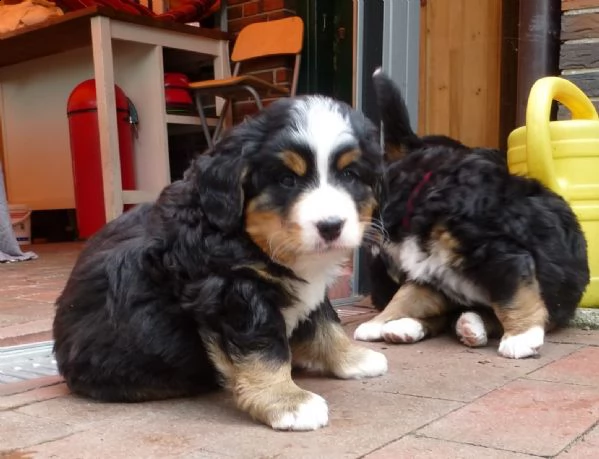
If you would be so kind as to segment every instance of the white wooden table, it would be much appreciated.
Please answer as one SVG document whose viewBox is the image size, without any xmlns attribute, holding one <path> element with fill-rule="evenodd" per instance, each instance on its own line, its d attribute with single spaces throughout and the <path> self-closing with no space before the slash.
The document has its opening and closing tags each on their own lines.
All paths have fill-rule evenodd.
<svg viewBox="0 0 599 459">
<path fill-rule="evenodd" d="M 133 204 L 154 199 L 170 181 L 167 123 L 195 124 L 200 118 L 167 115 L 165 105 L 163 51 L 171 49 L 182 51 L 196 59 L 213 61 L 215 78 L 230 76 L 228 34 L 215 30 L 163 22 L 96 7 L 67 14 L 49 23 L 20 30 L 0 38 L 0 114 L 8 197 L 10 202 L 28 204 L 33 210 L 75 208 L 66 108 L 68 95 L 79 82 L 89 78 L 96 78 L 98 116 L 106 217 L 108 221 L 122 214 L 123 204 Z M 135 147 L 136 191 L 121 190 L 119 153 L 114 83 L 120 86 L 138 109 L 140 123 Z"/>
</svg>

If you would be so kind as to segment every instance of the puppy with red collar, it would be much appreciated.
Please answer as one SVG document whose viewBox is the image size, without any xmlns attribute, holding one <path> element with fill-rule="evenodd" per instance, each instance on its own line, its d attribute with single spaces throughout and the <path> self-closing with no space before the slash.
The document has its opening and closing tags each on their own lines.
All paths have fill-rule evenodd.
<svg viewBox="0 0 599 459">
<path fill-rule="evenodd" d="M 372 214 L 378 203 L 374 191 L 382 173 L 382 155 L 376 126 L 346 105 L 324 97 L 282 98 L 256 116 L 233 128 L 215 147 L 213 151 L 194 160 L 183 179 L 166 187 L 156 202 L 138 206 L 109 223 L 86 244 L 59 299 L 53 327 L 57 365 L 72 392 L 103 401 L 130 402 L 188 396 L 222 386 L 231 391 L 239 408 L 272 428 L 287 430 L 313 430 L 328 424 L 328 407 L 323 397 L 297 387 L 291 376 L 292 366 L 310 368 L 338 378 L 378 377 L 387 371 L 387 359 L 381 354 L 355 344 L 346 336 L 325 292 L 370 228 Z"/>
<path fill-rule="evenodd" d="M 371 267 L 373 302 L 382 311 L 380 315 L 356 329 L 355 339 L 367 341 L 383 340 L 395 343 L 411 343 L 437 334 L 451 326 L 466 346 L 484 346 L 490 337 L 501 337 L 498 353 L 511 359 L 537 356 L 547 330 L 566 325 L 572 317 L 589 281 L 589 272 L 585 239 L 574 213 L 564 200 L 535 180 L 510 174 L 504 156 L 497 150 L 467 147 L 449 137 L 435 136 L 419 137 L 412 131 L 404 101 L 398 89 L 388 77 L 379 72 L 373 76 L 383 123 L 387 163 L 386 178 L 386 195 L 381 206 L 381 219 L 389 237 L 375 252 Z"/>
</svg>

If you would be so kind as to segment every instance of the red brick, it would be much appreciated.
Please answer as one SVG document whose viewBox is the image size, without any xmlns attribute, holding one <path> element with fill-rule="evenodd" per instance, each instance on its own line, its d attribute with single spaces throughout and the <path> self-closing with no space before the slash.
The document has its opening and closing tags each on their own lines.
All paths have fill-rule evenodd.
<svg viewBox="0 0 599 459">
<path fill-rule="evenodd" d="M 559 453 L 597 422 L 599 415 L 599 388 L 586 386 L 526 380 L 520 380 L 510 383 L 429 425 L 417 432 L 428 437 L 515 451 L 541 456 L 553 456 Z"/>
<path fill-rule="evenodd" d="M 288 10 L 278 10 L 280 11 L 276 11 L 268 13 L 268 20 L 276 20 L 281 19 L 295 15 L 292 11 Z"/>
<path fill-rule="evenodd" d="M 243 8 L 242 4 L 237 6 L 233 6 L 228 8 L 227 12 L 229 21 L 242 18 L 243 16 Z"/>
<path fill-rule="evenodd" d="M 252 72 L 264 70 L 269 69 L 273 69 L 285 67 L 288 67 L 290 62 L 286 56 L 272 56 L 268 57 L 254 60 L 243 65 L 242 69 L 244 73 L 247 72 Z"/>
<path fill-rule="evenodd" d="M 256 15 L 257 16 L 247 17 L 230 21 L 229 22 L 229 31 L 233 33 L 237 33 L 238 32 L 248 25 L 266 19 L 266 16 Z"/>
<path fill-rule="evenodd" d="M 271 70 L 267 70 L 265 71 L 257 72 L 250 74 L 253 76 L 261 79 L 270 83 L 273 83 L 273 71 Z"/>
<path fill-rule="evenodd" d="M 249 0 L 228 0 L 228 5 L 239 5 L 247 2 Z"/>
<path fill-rule="evenodd" d="M 583 9 L 597 7 L 599 7 L 599 0 L 562 0 L 562 10 Z"/>
<path fill-rule="evenodd" d="M 255 102 L 249 101 L 245 101 L 243 102 L 235 102 L 233 114 L 235 124 L 242 121 L 246 116 L 251 116 L 258 112 Z"/>
<path fill-rule="evenodd" d="M 253 2 L 245 3 L 243 6 L 243 16 L 253 16 L 258 14 L 262 12 L 260 8 L 260 5 L 257 0 Z"/>
<path fill-rule="evenodd" d="M 277 69 L 276 72 L 275 81 L 278 83 L 285 83 L 290 81 L 291 73 L 287 68 L 283 68 L 281 69 Z"/>
<path fill-rule="evenodd" d="M 285 8 L 285 0 L 263 0 L 262 2 L 264 11 L 271 11 L 283 9 Z"/>
</svg>

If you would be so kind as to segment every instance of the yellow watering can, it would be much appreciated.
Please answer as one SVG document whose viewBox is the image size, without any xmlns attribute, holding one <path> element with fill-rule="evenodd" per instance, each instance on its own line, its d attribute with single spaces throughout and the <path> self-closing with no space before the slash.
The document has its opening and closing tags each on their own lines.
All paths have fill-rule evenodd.
<svg viewBox="0 0 599 459">
<path fill-rule="evenodd" d="M 599 307 L 599 118 L 593 104 L 577 86 L 567 80 L 556 77 L 546 77 L 537 81 L 533 86 L 529 96 L 526 114 L 526 125 L 512 131 L 508 138 L 508 165 L 512 173 L 531 176 L 539 180 L 549 188 L 563 197 L 570 205 L 578 218 L 586 237 L 591 279 L 580 305 L 584 307 Z M 551 104 L 554 99 L 570 109 L 572 120 L 550 121 Z"/>
</svg>

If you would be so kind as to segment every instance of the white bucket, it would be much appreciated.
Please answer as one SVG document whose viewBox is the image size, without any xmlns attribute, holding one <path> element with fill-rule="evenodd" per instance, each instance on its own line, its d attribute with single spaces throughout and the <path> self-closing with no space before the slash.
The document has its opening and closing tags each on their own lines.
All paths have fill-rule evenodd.
<svg viewBox="0 0 599 459">
<path fill-rule="evenodd" d="M 9 204 L 9 211 L 14 234 L 19 245 L 27 245 L 31 244 L 31 210 L 25 205 L 13 204 Z"/>
</svg>

